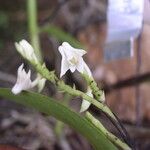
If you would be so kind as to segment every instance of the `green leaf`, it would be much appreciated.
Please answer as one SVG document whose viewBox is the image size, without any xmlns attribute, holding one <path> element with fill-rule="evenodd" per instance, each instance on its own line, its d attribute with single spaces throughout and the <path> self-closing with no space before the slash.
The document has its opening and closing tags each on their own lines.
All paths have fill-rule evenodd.
<svg viewBox="0 0 150 150">
<path fill-rule="evenodd" d="M 2 88 L 0 88 L 0 96 L 5 98 L 16 102 L 23 105 L 31 107 L 35 109 L 48 115 L 50 115 L 63 122 L 67 124 L 74 129 L 84 136 L 91 144 L 94 148 L 96 150 L 117 150 L 117 148 L 106 138 L 104 134 L 93 125 L 84 117 L 74 112 L 65 106 L 61 104 L 55 100 L 46 96 L 39 94 L 31 92 L 27 92 L 25 91 L 18 95 L 16 95 L 12 94 L 10 89 Z"/>
<path fill-rule="evenodd" d="M 41 28 L 40 31 L 41 32 L 45 32 L 49 34 L 49 35 L 54 37 L 58 40 L 62 42 L 66 41 L 67 42 L 71 44 L 73 46 L 77 48 L 84 48 L 84 47 L 80 42 L 75 39 L 77 38 L 75 38 L 70 34 L 64 31 L 60 28 L 53 25 L 48 25 L 46 26 Z"/>
</svg>

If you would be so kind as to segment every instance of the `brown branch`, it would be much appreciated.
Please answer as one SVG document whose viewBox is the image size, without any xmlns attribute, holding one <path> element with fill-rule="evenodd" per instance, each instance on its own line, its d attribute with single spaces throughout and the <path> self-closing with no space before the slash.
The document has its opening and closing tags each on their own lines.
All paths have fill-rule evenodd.
<svg viewBox="0 0 150 150">
<path fill-rule="evenodd" d="M 109 93 L 110 92 L 114 90 L 127 87 L 131 86 L 135 86 L 140 84 L 144 82 L 150 81 L 150 72 L 147 72 L 147 73 L 136 76 L 131 77 L 124 80 L 122 80 L 114 84 L 110 85 L 106 85 L 103 87 L 104 91 Z"/>
</svg>

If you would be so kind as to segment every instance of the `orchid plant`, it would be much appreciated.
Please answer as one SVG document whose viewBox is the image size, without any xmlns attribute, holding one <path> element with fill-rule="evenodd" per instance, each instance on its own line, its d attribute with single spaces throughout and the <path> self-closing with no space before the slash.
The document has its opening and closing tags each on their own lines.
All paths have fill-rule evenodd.
<svg viewBox="0 0 150 150">
<path fill-rule="evenodd" d="M 115 150 L 120 149 L 127 150 L 131 150 L 132 144 L 128 142 L 128 138 L 127 134 L 124 129 L 120 124 L 120 122 L 116 115 L 113 113 L 105 103 L 105 96 L 104 91 L 99 88 L 93 77 L 90 69 L 83 58 L 83 57 L 87 52 L 82 49 L 78 49 L 71 46 L 72 45 L 79 47 L 80 43 L 73 37 L 69 34 L 67 34 L 60 29 L 52 25 L 47 25 L 43 27 L 39 27 L 37 21 L 37 4 L 36 0 L 27 0 L 27 5 L 29 32 L 31 43 L 30 45 L 25 39 L 15 43 L 15 46 L 20 55 L 35 69 L 36 73 L 36 77 L 33 81 L 31 78 L 33 76 L 30 69 L 26 71 L 22 63 L 18 68 L 17 75 L 17 79 L 15 84 L 12 89 L 6 88 L 0 88 L 0 96 L 26 106 L 31 107 L 49 116 L 52 116 L 61 121 L 65 123 L 85 137 L 93 147 L 96 150 Z M 49 71 L 44 62 L 42 58 L 42 54 L 40 48 L 39 32 L 45 32 L 58 39 L 62 41 L 69 41 L 67 42 L 63 42 L 58 48 L 62 58 L 61 63 L 60 76 L 58 77 L 56 76 L 55 71 Z M 49 96 L 44 95 L 40 93 L 43 89 L 46 81 L 54 84 L 57 90 L 73 97 L 80 97 L 82 101 L 80 112 L 76 112 L 71 110 L 70 106 L 65 106 Z M 106 115 L 121 133 L 123 138 L 121 139 L 117 137 L 106 129 L 104 125 L 89 112 L 89 105 L 93 105 Z M 87 84 L 87 89 L 85 93 L 72 87 L 68 85 L 62 80 L 62 76 L 64 76 L 69 69 L 73 74 L 76 70 L 81 75 Z M 30 91 L 37 86 L 37 92 Z"/>
<path fill-rule="evenodd" d="M 86 54 L 86 51 L 82 49 L 77 49 L 72 47 L 69 43 L 65 42 L 64 42 L 58 47 L 58 51 L 59 51 L 62 57 L 61 64 L 60 78 L 56 76 L 54 71 L 49 71 L 43 62 L 42 64 L 41 61 L 36 57 L 35 52 L 33 48 L 26 40 L 23 40 L 18 43 L 15 43 L 16 48 L 23 58 L 27 60 L 35 69 L 37 71 L 37 75 L 36 79 L 32 81 L 31 78 L 31 71 L 30 69 L 27 73 L 24 68 L 24 64 L 21 64 L 18 69 L 16 82 L 11 91 L 12 95 L 7 96 L 8 98 L 13 97 L 14 99 L 13 95 L 22 95 L 24 91 L 29 91 L 36 86 L 38 86 L 38 92 L 41 92 L 44 87 L 46 80 L 49 81 L 55 85 L 58 89 L 59 90 L 69 94 L 73 96 L 78 96 L 82 98 L 83 100 L 81 106 L 80 113 L 85 111 L 85 117 L 92 126 L 98 130 L 103 134 L 102 137 L 104 136 L 118 147 L 119 147 L 125 150 L 131 150 L 131 149 L 128 145 L 111 133 L 92 115 L 88 112 L 89 107 L 92 103 L 95 106 L 117 123 L 119 123 L 118 120 L 112 111 L 107 107 L 105 103 L 104 104 L 105 98 L 104 91 L 100 90 L 97 85 L 92 76 L 92 73 L 90 69 L 84 60 L 82 56 Z M 73 73 L 77 70 L 85 80 L 87 83 L 87 90 L 85 93 L 70 86 L 64 83 L 64 81 L 60 79 L 65 75 L 65 74 L 69 69 L 72 73 Z M 24 101 L 23 104 L 32 105 L 36 108 L 43 111 L 44 112 L 49 112 L 46 108 L 48 107 L 48 105 L 41 102 L 36 107 L 36 101 L 37 100 L 33 101 L 29 100 L 31 101 Z M 87 136 L 88 139 L 93 141 L 92 142 L 92 143 L 97 150 L 99 149 L 97 145 L 97 142 L 92 140 L 92 138 L 92 137 Z M 58 115 L 55 109 L 55 113 L 54 113 L 52 108 L 49 106 L 52 110 L 51 113 L 55 115 L 59 118 L 62 117 L 62 114 Z M 73 115 L 68 123 L 66 120 L 66 122 L 72 126 L 74 125 L 74 128 L 77 128 L 78 125 L 76 125 L 72 124 L 71 119 Z M 87 135 L 90 133 L 84 133 L 80 128 L 81 126 L 79 125 L 79 129 L 83 134 Z M 39 96 L 37 96 L 41 99 L 43 99 L 43 97 Z M 65 122 L 65 119 L 66 118 L 61 119 Z M 0 92 L 0 95 L 3 95 L 3 93 Z M 26 99 L 26 96 L 24 96 L 23 99 Z M 64 113 L 67 110 L 63 110 Z M 4 93 L 7 91 L 3 90 Z M 80 118 L 81 123 L 82 119 Z M 109 146 L 105 145 L 106 147 Z M 31 97 L 33 96 L 32 94 Z M 54 107 L 56 106 L 55 104 Z"/>
<path fill-rule="evenodd" d="M 125 143 L 118 138 L 107 130 L 99 121 L 88 112 L 88 109 L 91 104 L 95 105 L 98 108 L 105 113 L 112 119 L 117 122 L 118 120 L 114 114 L 111 111 L 104 103 L 105 99 L 104 91 L 100 90 L 97 85 L 92 76 L 92 73 L 90 69 L 84 60 L 82 56 L 86 54 L 86 51 L 82 49 L 77 49 L 72 47 L 69 43 L 65 42 L 64 42 L 58 47 L 58 51 L 59 51 L 62 57 L 61 64 L 60 78 L 59 78 L 55 75 L 54 71 L 49 71 L 46 66 L 39 61 L 35 54 L 35 52 L 33 48 L 26 40 L 23 40 L 18 43 L 15 43 L 16 48 L 23 58 L 27 60 L 36 70 L 38 75 L 37 78 L 33 81 L 31 81 L 31 70 L 29 70 L 27 74 L 23 68 L 24 66 L 25 65 L 21 64 L 18 69 L 17 79 L 16 83 L 11 90 L 14 95 L 19 95 L 24 91 L 28 91 L 36 86 L 40 87 L 39 88 L 38 92 L 41 92 L 44 87 L 46 80 L 50 81 L 51 82 L 60 90 L 73 96 L 80 96 L 83 100 L 81 106 L 80 113 L 85 112 L 87 120 L 88 120 L 97 128 L 112 142 L 119 147 L 126 150 L 131 150 L 131 148 Z M 73 73 L 77 70 L 85 80 L 87 83 L 87 89 L 86 93 L 83 92 L 71 87 L 70 86 L 65 84 L 61 79 L 65 74 L 65 73 L 69 70 Z"/>
<path fill-rule="evenodd" d="M 89 68 L 83 59 L 83 55 L 87 53 L 86 52 L 85 50 L 73 48 L 69 43 L 65 42 L 63 42 L 61 46 L 58 47 L 58 49 L 62 57 L 61 65 L 61 69 L 60 76 L 61 78 L 69 69 L 72 73 L 76 71 L 76 70 L 79 71 L 84 78 L 86 75 L 86 79 L 90 80 L 91 79 L 94 83 L 93 79 L 92 74 Z M 28 73 L 27 74 L 23 68 L 23 63 L 18 69 L 18 75 L 16 83 L 12 89 L 12 91 L 14 94 L 18 94 L 23 90 L 27 90 L 32 88 L 38 84 L 39 83 L 41 83 L 40 90 L 41 91 L 44 86 L 46 79 L 41 77 L 41 80 L 40 77 L 38 77 L 32 82 L 30 78 L 31 74 L 31 73 L 30 69 Z M 15 43 L 16 48 L 19 53 L 26 59 L 33 64 L 40 65 L 40 61 L 38 61 L 33 48 L 26 40 L 23 40 L 18 43 Z M 95 86 L 93 88 L 89 85 L 88 84 L 86 95 L 91 96 L 89 97 L 93 98 L 93 94 L 96 90 L 96 92 L 100 91 L 97 87 L 96 83 Z M 82 101 L 80 112 L 82 112 L 86 111 L 89 107 L 91 103 L 83 98 L 83 103 Z M 104 96 L 104 92 L 102 92 L 102 94 L 100 98 L 102 103 L 105 99 Z M 46 68 L 45 65 L 44 68 Z"/>
</svg>

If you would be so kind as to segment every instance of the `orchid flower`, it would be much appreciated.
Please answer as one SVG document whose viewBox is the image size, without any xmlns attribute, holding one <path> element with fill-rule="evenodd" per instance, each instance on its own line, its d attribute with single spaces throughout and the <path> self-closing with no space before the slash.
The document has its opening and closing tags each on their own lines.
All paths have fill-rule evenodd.
<svg viewBox="0 0 150 150">
<path fill-rule="evenodd" d="M 60 77 L 61 77 L 70 69 L 71 72 L 75 72 L 73 71 L 77 70 L 81 73 L 84 73 L 88 74 L 91 78 L 92 76 L 92 74 L 89 68 L 85 62 L 82 57 L 82 56 L 87 53 L 86 52 L 85 50 L 73 48 L 69 43 L 65 42 L 63 42 L 61 46 L 60 45 L 58 49 L 62 56 L 61 66 L 61 70 Z M 89 102 L 85 100 L 83 100 L 81 105 L 81 109 L 80 112 L 82 112 L 88 109 L 90 105 L 90 102 Z M 88 95 L 92 97 L 93 97 L 92 91 L 88 86 L 87 95 Z"/>
<path fill-rule="evenodd" d="M 39 63 L 39 61 L 35 54 L 33 47 L 25 40 L 21 40 L 19 43 L 15 43 L 16 48 L 19 53 L 25 58 L 31 62 L 38 63 Z M 45 80 L 45 78 L 41 78 L 43 77 L 39 74 L 37 74 L 37 78 L 35 79 L 34 83 L 36 83 L 38 87 L 38 92 L 41 92 L 45 85 L 46 78 Z M 44 65 L 43 66 L 44 68 Z"/>
<path fill-rule="evenodd" d="M 44 78 L 39 74 L 38 74 L 36 79 L 33 81 L 31 81 L 31 70 L 27 71 L 29 72 L 27 74 L 24 69 L 23 70 L 24 64 L 23 64 L 19 66 L 18 71 L 17 80 L 15 84 L 12 89 L 12 93 L 16 95 L 17 94 L 21 93 L 24 90 L 28 90 L 36 86 L 38 86 L 38 92 L 41 92 L 45 85 L 46 79 Z"/>
<path fill-rule="evenodd" d="M 30 89 L 34 87 L 35 85 L 36 87 L 37 81 L 33 82 L 35 81 L 32 82 L 30 78 L 31 76 L 31 70 L 27 71 L 29 72 L 27 74 L 24 69 L 23 70 L 24 64 L 23 64 L 19 66 L 18 71 L 17 80 L 15 85 L 13 86 L 12 91 L 13 94 L 19 94 L 21 91 Z"/>
<path fill-rule="evenodd" d="M 63 42 L 61 46 L 60 45 L 58 49 L 62 56 L 61 66 L 61 70 L 60 77 L 61 77 L 70 69 L 71 72 L 75 72 L 73 71 L 77 70 L 82 73 L 84 72 L 84 61 L 82 57 L 85 53 L 86 55 L 86 51 L 85 51 L 81 49 L 76 49 L 72 47 L 69 43 L 65 42 Z"/>
<path fill-rule="evenodd" d="M 36 64 L 38 61 L 38 60 L 34 52 L 34 50 L 32 46 L 25 40 L 21 40 L 18 44 L 16 41 L 15 46 L 17 50 L 22 56 L 30 61 L 34 61 Z"/>
</svg>

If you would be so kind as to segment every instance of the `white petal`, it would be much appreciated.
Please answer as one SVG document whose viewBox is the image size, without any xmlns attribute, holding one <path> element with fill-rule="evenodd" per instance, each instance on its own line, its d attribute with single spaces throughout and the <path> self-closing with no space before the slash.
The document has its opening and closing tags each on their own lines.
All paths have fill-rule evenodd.
<svg viewBox="0 0 150 150">
<path fill-rule="evenodd" d="M 71 48 L 71 46 L 68 42 L 64 42 L 63 41 L 62 46 L 67 49 Z"/>
<path fill-rule="evenodd" d="M 74 66 L 70 65 L 69 68 L 72 73 L 76 70 L 76 66 Z"/>
<path fill-rule="evenodd" d="M 62 45 L 67 51 L 68 49 L 68 54 L 70 52 L 71 53 L 75 53 L 79 55 L 80 56 L 82 56 L 87 53 L 85 50 L 81 49 L 77 49 L 73 47 L 67 42 L 63 42 Z"/>
<path fill-rule="evenodd" d="M 69 65 L 67 61 L 66 56 L 64 52 L 64 50 L 62 46 L 61 47 L 60 45 L 58 49 L 62 56 L 61 64 L 61 68 L 60 77 L 62 77 L 67 71 L 68 69 L 69 71 Z"/>
<path fill-rule="evenodd" d="M 19 67 L 18 70 L 18 74 L 20 74 L 24 66 L 23 62 Z"/>
<path fill-rule="evenodd" d="M 38 60 L 34 52 L 34 50 L 32 46 L 25 40 L 21 40 L 19 43 L 15 43 L 16 48 L 19 53 L 21 53 L 22 56 L 29 60 L 33 61 L 33 60 L 37 62 L 38 62 Z"/>
<path fill-rule="evenodd" d="M 15 41 L 15 46 L 18 52 L 23 56 L 24 56 L 23 48 L 19 45 L 21 44 L 19 44 L 16 42 Z"/>
<path fill-rule="evenodd" d="M 91 103 L 86 100 L 83 99 L 81 106 L 80 112 L 82 112 L 86 111 L 89 107 Z M 93 98 L 92 89 L 91 91 L 90 87 L 88 87 L 87 92 L 86 94 L 91 97 Z"/>
<path fill-rule="evenodd" d="M 83 100 L 81 106 L 80 113 L 81 113 L 87 110 L 89 107 L 91 103 L 85 100 Z"/>
<path fill-rule="evenodd" d="M 63 47 L 61 46 L 59 46 L 58 49 L 62 56 L 65 56 L 64 53 Z"/>
<path fill-rule="evenodd" d="M 12 91 L 14 94 L 18 94 L 23 90 L 27 90 L 33 87 L 33 86 L 32 82 L 30 78 L 31 74 L 31 73 L 30 69 L 28 73 L 27 74 L 23 68 L 23 64 L 19 66 L 18 71 L 17 80 L 13 88 L 12 87 Z"/>
<path fill-rule="evenodd" d="M 77 70 L 81 73 L 85 72 L 84 71 L 84 61 L 82 57 L 81 57 L 78 64 L 77 65 Z"/>
<path fill-rule="evenodd" d="M 20 45 L 26 52 L 27 53 L 31 54 L 34 53 L 34 49 L 33 48 L 26 40 L 23 40 L 19 42 Z"/>
<path fill-rule="evenodd" d="M 14 95 L 15 93 L 15 95 L 20 93 L 22 90 L 21 86 L 20 88 L 19 85 L 16 84 L 12 89 L 13 90 L 11 90 Z"/>
<path fill-rule="evenodd" d="M 81 49 L 77 49 L 73 48 L 76 54 L 80 56 L 82 56 L 87 53 L 86 51 Z"/>
<path fill-rule="evenodd" d="M 83 60 L 84 71 L 87 75 L 88 73 L 88 76 L 92 77 L 92 74 L 89 68 L 85 62 Z"/>
<path fill-rule="evenodd" d="M 62 77 L 69 69 L 69 65 L 65 58 L 62 58 L 61 65 L 61 70 L 60 77 Z"/>
<path fill-rule="evenodd" d="M 66 56 L 68 60 L 72 58 L 74 55 L 75 54 L 73 50 L 72 52 L 72 48 L 69 43 L 65 42 L 63 42 L 62 47 L 63 50 L 65 55 Z"/>
</svg>

